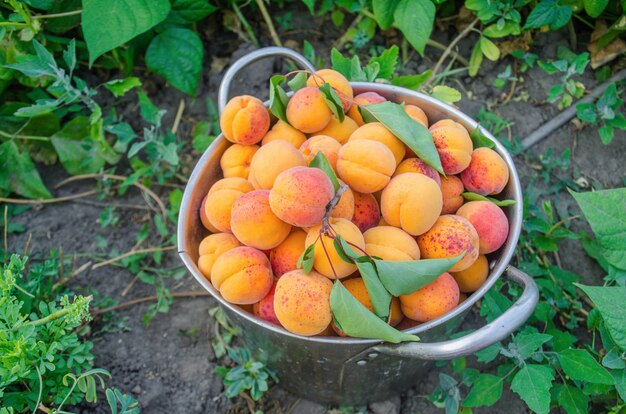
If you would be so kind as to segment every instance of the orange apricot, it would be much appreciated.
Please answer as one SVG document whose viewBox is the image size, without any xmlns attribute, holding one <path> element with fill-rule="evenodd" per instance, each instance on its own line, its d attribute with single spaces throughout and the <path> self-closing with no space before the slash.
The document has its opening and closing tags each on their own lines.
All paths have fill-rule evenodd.
<svg viewBox="0 0 626 414">
<path fill-rule="evenodd" d="M 489 266 L 488 261 L 485 255 L 480 254 L 474 263 L 466 269 L 458 272 L 451 272 L 458 285 L 461 292 L 470 293 L 475 291 L 480 288 L 487 278 L 489 273 Z"/>
<path fill-rule="evenodd" d="M 253 313 L 260 318 L 273 324 L 281 326 L 280 322 L 277 317 L 274 310 L 274 299 L 277 282 L 275 279 L 269 291 L 270 292 L 258 302 L 253 305 Z"/>
<path fill-rule="evenodd" d="M 457 272 L 468 268 L 478 257 L 479 240 L 476 231 L 470 222 L 463 217 L 456 215 L 444 215 L 439 217 L 430 230 L 416 238 L 423 259 L 434 259 L 455 257 L 465 251 L 464 256 L 448 271 L 453 272 Z"/>
<path fill-rule="evenodd" d="M 413 172 L 422 174 L 432 179 L 441 187 L 441 178 L 439 173 L 435 169 L 431 167 L 419 158 L 406 158 L 399 164 L 395 171 L 394 176 L 404 173 L 409 172 Z"/>
<path fill-rule="evenodd" d="M 358 127 L 357 123 L 349 117 L 345 117 L 343 122 L 340 122 L 336 117 L 332 117 L 330 121 L 326 127 L 316 133 L 316 134 L 329 136 L 335 139 L 342 144 L 346 143 L 351 135 Z"/>
<path fill-rule="evenodd" d="M 383 189 L 389 181 L 391 176 L 395 170 L 396 164 L 395 158 L 392 152 L 383 144 L 377 141 L 365 140 L 351 140 L 344 144 L 341 148 L 338 155 L 337 168 L 337 172 L 340 178 L 354 190 L 363 193 L 372 193 Z"/>
<path fill-rule="evenodd" d="M 461 179 L 466 189 L 471 192 L 477 193 L 484 196 L 498 194 L 504 189 L 509 179 L 509 171 L 506 163 L 502 157 L 493 150 L 485 147 L 481 147 L 472 152 L 470 165 L 461 173 Z"/>
<path fill-rule="evenodd" d="M 208 279 L 210 280 L 211 270 L 217 258 L 223 253 L 241 245 L 234 235 L 227 233 L 215 233 L 204 238 L 199 245 L 199 252 L 198 267 L 201 273 Z"/>
<path fill-rule="evenodd" d="M 262 145 L 265 145 L 275 140 L 284 140 L 289 142 L 298 148 L 302 145 L 307 138 L 305 134 L 290 125 L 282 120 L 278 120 L 270 130 L 265 135 L 262 140 Z"/>
<path fill-rule="evenodd" d="M 324 83 L 329 83 L 334 90 L 341 101 L 344 111 L 346 113 L 352 104 L 353 92 L 352 88 L 348 80 L 340 73 L 331 69 L 322 69 L 317 71 L 307 79 L 306 85 L 309 87 L 320 87 Z"/>
<path fill-rule="evenodd" d="M 362 233 L 377 225 L 381 219 L 381 217 L 379 205 L 375 197 L 371 194 L 366 194 L 355 192 L 354 193 L 354 213 L 351 221 L 356 225 Z"/>
<path fill-rule="evenodd" d="M 307 164 L 307 166 L 320 151 L 323 154 L 329 162 L 332 168 L 336 171 L 336 166 L 338 155 L 341 145 L 337 140 L 329 136 L 323 135 L 315 135 L 308 139 L 300 146 L 299 150 L 303 155 Z"/>
<path fill-rule="evenodd" d="M 224 152 L 220 160 L 220 164 L 225 178 L 236 177 L 247 179 L 249 174 L 250 163 L 254 155 L 259 148 L 257 145 L 249 145 L 233 144 Z"/>
<path fill-rule="evenodd" d="M 359 106 L 363 106 L 371 104 L 375 104 L 382 103 L 388 100 L 379 94 L 375 92 L 364 92 L 354 97 L 354 104 L 350 108 L 347 113 L 348 116 L 354 120 L 359 127 L 365 123 L 361 114 L 359 110 Z"/>
<path fill-rule="evenodd" d="M 314 133 L 326 127 L 332 117 L 332 112 L 321 91 L 315 87 L 306 87 L 296 91 L 287 104 L 286 113 L 287 119 L 292 126 L 305 133 Z"/>
<path fill-rule="evenodd" d="M 271 189 L 277 176 L 282 172 L 290 168 L 298 166 L 306 166 L 306 162 L 301 152 L 289 142 L 282 140 L 274 140 L 263 146 L 255 153 L 250 164 L 250 170 L 248 179 L 255 189 Z"/>
<path fill-rule="evenodd" d="M 424 111 L 419 107 L 415 105 L 411 105 L 407 104 L 408 105 L 404 105 L 404 109 L 407 115 L 427 128 L 429 127 L 429 123 L 428 118 Z"/>
<path fill-rule="evenodd" d="M 462 194 L 464 191 L 463 183 L 457 176 L 449 175 L 441 178 L 441 187 L 443 199 L 443 205 L 441 214 L 455 214 L 458 209 L 463 205 L 464 201 Z"/>
<path fill-rule="evenodd" d="M 250 145 L 255 144 L 260 141 L 267 132 L 270 124 L 270 113 L 260 100 L 252 96 L 247 95 L 243 95 L 232 98 L 226 105 L 220 118 L 220 127 L 226 139 L 231 142 L 246 145 Z"/>
<path fill-rule="evenodd" d="M 272 286 L 273 278 L 269 261 L 265 254 L 258 250 L 247 246 L 240 246 L 227 251 L 220 255 L 215 261 L 211 270 L 211 282 L 226 301 L 236 304 L 243 305 L 256 303 L 266 296 Z"/>
<path fill-rule="evenodd" d="M 305 248 L 305 241 L 307 233 L 299 229 L 298 229 L 291 232 L 285 240 L 279 245 L 270 251 L 269 257 L 273 272 L 276 277 L 280 278 L 285 273 L 297 269 L 297 262 Z"/>
<path fill-rule="evenodd" d="M 442 120 L 430 126 L 429 130 L 432 134 L 435 145 L 439 154 L 442 166 L 445 174 L 457 174 L 464 170 L 470 164 L 473 148 L 473 144 L 468 132 L 461 124 L 448 120 Z"/>
<path fill-rule="evenodd" d="M 205 206 L 205 213 L 211 225 L 222 232 L 231 232 L 231 210 L 234 203 L 238 198 L 254 189 L 248 181 L 242 178 L 235 177 L 221 179 L 212 185 L 206 198 Z"/>
<path fill-rule="evenodd" d="M 459 288 L 454 279 L 449 273 L 443 273 L 433 282 L 410 294 L 400 296 L 400 300 L 402 311 L 406 317 L 421 322 L 426 322 L 437 318 L 443 315 L 457 306 L 459 302 Z"/>
<path fill-rule="evenodd" d="M 399 139 L 380 122 L 371 122 L 361 126 L 350 136 L 349 141 L 360 140 L 370 140 L 380 142 L 389 148 L 395 157 L 396 165 L 403 159 L 406 151 L 404 143 Z"/>
<path fill-rule="evenodd" d="M 509 231 L 509 225 L 508 220 L 502 209 L 495 204 L 489 201 L 470 201 L 459 208 L 456 214 L 466 218 L 473 226 L 476 230 L 479 238 L 479 253 L 484 254 L 492 253 L 500 248 L 507 239 Z"/>
<path fill-rule="evenodd" d="M 396 227 L 388 226 L 377 226 L 366 231 L 363 235 L 365 243 L 365 251 L 371 256 L 377 256 L 384 260 L 393 261 L 399 261 L 418 260 L 420 257 L 419 247 L 413 237 L 404 231 Z"/>
</svg>

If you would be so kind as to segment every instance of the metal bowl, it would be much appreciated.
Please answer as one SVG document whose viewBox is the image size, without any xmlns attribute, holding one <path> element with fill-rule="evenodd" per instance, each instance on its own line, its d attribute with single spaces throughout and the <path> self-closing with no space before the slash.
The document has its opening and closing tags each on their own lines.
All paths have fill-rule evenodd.
<svg viewBox="0 0 626 414">
<path fill-rule="evenodd" d="M 359 404 L 387 399 L 417 383 L 433 365 L 432 360 L 443 360 L 471 354 L 505 338 L 532 314 L 538 299 L 538 289 L 531 277 L 509 265 L 519 237 L 522 223 L 522 191 L 515 165 L 509 153 L 489 132 L 483 129 L 483 134 L 494 142 L 496 151 L 503 157 L 509 169 L 510 179 L 501 196 L 517 201 L 514 205 L 504 208 L 510 224 L 509 235 L 503 247 L 489 256 L 490 274 L 484 285 L 453 310 L 436 319 L 407 330 L 421 338 L 421 342 L 390 344 L 379 340 L 333 337 L 302 337 L 265 321 L 238 306 L 227 302 L 201 273 L 197 266 L 199 243 L 208 233 L 199 220 L 199 210 L 202 199 L 213 183 L 221 178 L 220 158 L 230 144 L 221 134 L 198 161 L 186 187 L 179 215 L 178 234 L 178 251 L 184 263 L 195 278 L 223 307 L 235 325 L 239 327 L 245 344 L 272 368 L 276 370 L 282 387 L 304 398 L 330 404 Z M 450 336 L 458 327 L 469 310 L 494 284 L 504 273 L 512 282 L 523 286 L 523 293 L 513 306 L 492 322 L 467 335 L 450 340 Z M 446 118 L 458 122 L 471 132 L 478 126 L 477 122 L 455 108 L 424 94 L 403 88 L 379 83 L 351 82 L 355 95 L 367 91 L 374 91 L 391 101 L 417 105 L 424 110 L 431 122 Z M 258 50 L 245 56 L 233 64 L 224 76 L 219 93 L 220 112 L 227 103 L 229 86 L 236 73 L 249 64 L 265 57 L 288 57 L 309 70 L 316 70 L 303 56 L 289 49 L 272 47 Z"/>
</svg>

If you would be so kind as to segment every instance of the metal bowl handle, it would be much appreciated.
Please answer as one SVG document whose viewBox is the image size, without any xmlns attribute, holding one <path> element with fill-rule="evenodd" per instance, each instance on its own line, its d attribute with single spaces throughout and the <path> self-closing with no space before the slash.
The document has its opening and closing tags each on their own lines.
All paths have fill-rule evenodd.
<svg viewBox="0 0 626 414">
<path fill-rule="evenodd" d="M 495 320 L 470 334 L 456 339 L 435 343 L 407 342 L 399 344 L 383 344 L 372 347 L 361 353 L 362 358 L 351 358 L 351 360 L 362 361 L 377 357 L 378 353 L 410 358 L 415 358 L 427 360 L 447 360 L 472 354 L 493 344 L 504 339 L 527 320 L 533 312 L 537 304 L 539 297 L 538 288 L 532 277 L 512 266 L 508 266 L 505 274 L 512 282 L 522 285 L 524 289 L 520 297 L 511 307 Z"/>
<path fill-rule="evenodd" d="M 218 97 L 218 107 L 221 114 L 228 101 L 229 90 L 233 79 L 238 72 L 250 64 L 259 60 L 269 57 L 285 57 L 294 61 L 302 67 L 313 72 L 317 69 L 304 56 L 290 49 L 281 47 L 265 47 L 247 54 L 235 62 L 225 73 L 219 88 Z"/>
</svg>

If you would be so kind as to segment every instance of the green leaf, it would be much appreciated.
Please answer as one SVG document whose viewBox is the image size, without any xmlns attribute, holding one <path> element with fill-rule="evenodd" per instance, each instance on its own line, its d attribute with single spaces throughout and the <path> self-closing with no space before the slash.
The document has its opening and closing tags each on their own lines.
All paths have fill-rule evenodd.
<svg viewBox="0 0 626 414">
<path fill-rule="evenodd" d="M 394 23 L 404 35 L 408 42 L 418 51 L 420 55 L 423 55 L 427 40 L 429 39 L 434 25 L 435 7 L 431 0 L 400 0 L 397 5 L 394 12 Z"/>
<path fill-rule="evenodd" d="M 298 72 L 289 82 L 288 80 L 288 84 L 290 88 L 293 92 L 295 92 L 302 88 L 306 87 L 307 79 L 307 73 L 303 72 Z"/>
<path fill-rule="evenodd" d="M 362 305 L 343 285 L 339 280 L 336 280 L 331 291 L 330 300 L 330 304 L 334 319 L 339 329 L 340 329 L 348 335 L 354 337 L 383 340 L 394 343 L 398 343 L 404 341 L 419 341 L 418 336 L 407 334 L 397 330 L 386 323 Z"/>
<path fill-rule="evenodd" d="M 608 126 L 604 126 L 598 129 L 598 133 L 602 142 L 604 145 L 608 145 L 613 141 L 614 135 L 614 130 L 612 127 Z"/>
<path fill-rule="evenodd" d="M 323 171 L 328 177 L 333 185 L 335 192 L 339 190 L 340 184 L 336 175 L 331 165 L 323 153 L 319 151 L 309 164 L 309 167 L 313 168 L 317 168 Z"/>
<path fill-rule="evenodd" d="M 142 85 L 141 81 L 136 77 L 129 77 L 122 79 L 118 79 L 107 82 L 104 84 L 105 88 L 109 90 L 115 97 L 119 97 L 123 96 L 128 92 L 133 89 Z"/>
<path fill-rule="evenodd" d="M 589 16 L 593 18 L 597 18 L 605 9 L 609 2 L 609 0 L 583 0 L 584 9 Z"/>
<path fill-rule="evenodd" d="M 331 52 L 331 59 L 332 69 L 342 74 L 347 80 L 352 81 L 351 74 L 351 60 L 345 57 L 334 47 Z"/>
<path fill-rule="evenodd" d="M 533 364 L 524 364 L 516 374 L 513 379 L 511 385 L 511 390 L 518 394 L 525 402 L 530 409 L 539 414 L 548 414 L 550 405 L 550 390 L 554 376 L 554 372 L 549 366 Z"/>
<path fill-rule="evenodd" d="M 386 322 L 390 313 L 390 308 L 392 297 L 390 293 L 384 287 L 380 280 L 375 266 L 369 258 L 365 257 L 367 261 L 356 260 L 356 264 L 367 289 L 375 314 Z"/>
<path fill-rule="evenodd" d="M 286 109 L 289 98 L 284 90 L 281 85 L 286 82 L 286 77 L 282 75 L 275 75 L 270 78 L 269 107 L 270 111 L 278 118 L 284 122 L 288 123 L 286 116 Z"/>
<path fill-rule="evenodd" d="M 587 294 L 594 303 L 596 307 L 599 311 L 613 339 L 618 346 L 626 351 L 626 312 L 624 312 L 624 298 L 626 298 L 626 287 L 601 287 L 587 286 L 576 284 L 581 290 Z"/>
<path fill-rule="evenodd" d="M 325 100 L 331 110 L 333 114 L 339 121 L 339 122 L 343 122 L 345 118 L 345 114 L 343 108 L 342 103 L 335 91 L 329 83 L 324 83 L 318 88 L 322 93 Z"/>
<path fill-rule="evenodd" d="M 162 76 L 176 88 L 194 97 L 200 78 L 204 49 L 202 42 L 196 33 L 189 29 L 181 28 L 170 28 L 154 37 L 146 51 L 146 62 L 148 69 Z"/>
<path fill-rule="evenodd" d="M 477 74 L 481 64 L 483 60 L 483 53 L 481 48 L 480 41 L 475 44 L 470 57 L 469 64 L 469 69 L 468 73 L 471 77 L 475 77 Z"/>
<path fill-rule="evenodd" d="M 582 392 L 579 388 L 571 385 L 557 384 L 555 387 L 555 393 L 558 405 L 562 407 L 567 414 L 586 414 L 588 411 L 589 397 Z"/>
<path fill-rule="evenodd" d="M 581 193 L 570 192 L 579 205 L 590 225 L 602 249 L 602 254 L 610 264 L 620 269 L 626 269 L 626 217 L 623 212 L 626 211 L 626 188 Z"/>
<path fill-rule="evenodd" d="M 439 172 L 443 174 L 442 165 L 431 134 L 425 127 L 408 116 L 401 105 L 387 101 L 379 104 L 368 105 L 364 106 L 367 111 L 417 154 L 419 158 Z"/>
<path fill-rule="evenodd" d="M 463 402 L 463 407 L 470 407 L 491 406 L 501 398 L 503 387 L 503 381 L 500 377 L 489 374 L 481 374 L 475 381 L 469 393 Z"/>
<path fill-rule="evenodd" d="M 307 7 L 311 15 L 314 15 L 314 12 L 315 0 L 302 0 L 302 1 Z"/>
<path fill-rule="evenodd" d="M 461 93 L 457 90 L 453 88 L 443 85 L 436 85 L 430 94 L 432 98 L 438 99 L 446 103 L 451 104 L 460 101 L 462 97 Z"/>
<path fill-rule="evenodd" d="M 500 200 L 490 197 L 486 197 L 476 193 L 470 192 L 465 192 L 461 194 L 466 200 L 473 201 L 488 201 L 493 203 L 500 207 L 503 207 L 516 204 L 516 201 L 510 199 Z"/>
<path fill-rule="evenodd" d="M 394 13 L 397 6 L 400 0 L 372 0 L 372 6 L 373 12 L 377 22 L 382 30 L 386 30 L 390 28 L 394 21 Z"/>
<path fill-rule="evenodd" d="M 206 0 L 171 0 L 171 10 L 165 21 L 163 22 L 166 26 L 175 25 L 181 26 L 190 25 L 203 19 L 212 13 L 218 10 L 218 7 L 211 4 Z"/>
<path fill-rule="evenodd" d="M 485 135 L 483 133 L 479 124 L 470 134 L 473 143 L 474 149 L 482 147 L 493 148 L 495 147 L 495 143 Z"/>
<path fill-rule="evenodd" d="M 138 97 L 140 106 L 141 116 L 148 123 L 156 126 L 160 126 L 161 119 L 165 112 L 164 110 L 159 110 L 159 108 L 151 102 L 147 95 L 142 92 L 138 92 Z"/>
<path fill-rule="evenodd" d="M 598 121 L 598 117 L 595 109 L 595 105 L 592 103 L 581 103 L 576 105 L 577 113 L 577 117 L 581 120 L 589 123 L 594 124 Z"/>
<path fill-rule="evenodd" d="M 482 31 L 482 35 L 492 38 L 500 38 L 505 37 L 512 34 L 516 35 L 520 34 L 521 30 L 519 23 L 510 22 L 506 22 L 501 28 L 499 24 L 495 23 L 488 26 Z"/>
<path fill-rule="evenodd" d="M 82 0 L 82 29 L 89 53 L 89 66 L 101 55 L 127 42 L 142 33 L 150 29 L 165 19 L 170 11 L 170 2 L 166 0 Z"/>
<path fill-rule="evenodd" d="M 51 141 L 65 170 L 72 175 L 96 173 L 105 165 L 106 161 L 102 153 L 104 149 L 100 147 L 99 143 L 91 138 L 92 129 L 88 117 L 78 116 L 69 122 L 59 131 L 51 137 Z"/>
<path fill-rule="evenodd" d="M 626 368 L 626 362 L 620 355 L 621 352 L 618 347 L 615 347 L 609 351 L 602 359 L 602 365 L 607 368 L 612 369 L 622 369 Z"/>
<path fill-rule="evenodd" d="M 611 376 L 591 355 L 586 349 L 567 349 L 557 354 L 559 361 L 564 372 L 572 379 L 597 384 L 613 384 L 614 382 Z"/>
<path fill-rule="evenodd" d="M 626 369 L 622 369 L 618 370 L 612 370 L 611 373 L 614 379 L 615 383 L 615 387 L 619 395 L 622 400 L 626 401 Z"/>
<path fill-rule="evenodd" d="M 48 198 L 52 197 L 42 180 L 28 152 L 24 152 L 20 153 L 19 149 L 14 141 L 6 141 L 0 145 L 0 159 L 3 163 L 3 167 L 0 170 L 0 187 L 10 193 L 14 193 L 24 197 L 33 199 Z"/>
<path fill-rule="evenodd" d="M 513 342 L 517 351 L 521 359 L 527 359 L 545 343 L 552 339 L 552 335 L 544 334 L 540 333 L 524 332 L 520 332 L 513 338 Z"/>
<path fill-rule="evenodd" d="M 297 267 L 303 269 L 306 274 L 310 273 L 313 267 L 314 261 L 314 254 L 315 242 L 306 248 L 303 252 L 299 258 L 297 262 Z"/>
<path fill-rule="evenodd" d="M 537 29 L 543 26 L 549 26 L 551 30 L 555 30 L 567 24 L 572 15 L 572 8 L 569 6 L 559 4 L 559 0 L 541 0 L 532 10 L 528 16 L 523 29 Z"/>
<path fill-rule="evenodd" d="M 476 358 L 478 362 L 482 362 L 485 363 L 493 361 L 500 353 L 502 346 L 500 342 L 497 342 L 475 353 Z"/>
<path fill-rule="evenodd" d="M 457 257 L 442 259 L 428 259 L 408 261 L 388 261 L 375 259 L 374 261 L 381 281 L 384 286 L 392 295 L 397 296 L 409 294 L 433 282 L 443 273 L 447 271 L 459 261 L 465 254 L 464 252 Z"/>
<path fill-rule="evenodd" d="M 411 75 L 397 76 L 392 79 L 391 82 L 392 85 L 398 86 L 414 90 L 418 90 L 430 77 L 433 71 L 429 69 L 421 74 Z"/>
<path fill-rule="evenodd" d="M 194 148 L 197 152 L 202 153 L 209 147 L 216 138 L 216 136 L 212 135 L 198 134 L 193 136 L 192 144 Z"/>
<path fill-rule="evenodd" d="M 498 47 L 490 40 L 485 37 L 481 37 L 480 44 L 481 50 L 484 56 L 493 61 L 497 61 L 500 56 L 500 51 Z"/>
<path fill-rule="evenodd" d="M 393 44 L 393 46 L 389 48 L 382 52 L 379 56 L 371 58 L 369 64 L 378 63 L 379 67 L 377 78 L 389 80 L 391 79 L 395 72 L 396 67 L 398 59 L 399 50 L 397 46 Z"/>
</svg>

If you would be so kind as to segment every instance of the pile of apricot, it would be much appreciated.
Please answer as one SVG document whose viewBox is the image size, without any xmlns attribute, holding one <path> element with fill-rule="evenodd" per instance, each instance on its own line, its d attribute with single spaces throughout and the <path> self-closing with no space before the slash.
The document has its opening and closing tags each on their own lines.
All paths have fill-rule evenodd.
<svg viewBox="0 0 626 414">
<path fill-rule="evenodd" d="M 358 254 L 399 261 L 455 257 L 466 251 L 461 260 L 430 284 L 410 294 L 393 298 L 388 322 L 401 330 L 444 315 L 483 284 L 489 272 L 487 255 L 498 250 L 508 237 L 509 223 L 502 209 L 490 201 L 465 201 L 462 192 L 469 191 L 485 196 L 498 195 L 510 180 L 506 162 L 493 149 L 475 148 L 468 132 L 462 125 L 447 118 L 430 124 L 425 112 L 415 105 L 403 105 L 407 115 L 430 130 L 445 174 L 440 174 L 422 160 L 380 122 L 364 122 L 359 106 L 384 102 L 385 98 L 373 91 L 354 96 L 350 83 L 338 72 L 324 68 L 308 78 L 307 86 L 296 91 L 289 100 L 286 109 L 286 122 L 275 118 L 258 98 L 239 95 L 228 102 L 220 121 L 224 137 L 232 143 L 220 159 L 223 178 L 213 184 L 202 203 L 199 216 L 210 233 L 200 244 L 198 268 L 227 301 L 247 308 L 261 318 L 300 335 L 346 335 L 333 325 L 329 298 L 333 280 L 338 278 L 360 303 L 372 311 L 368 292 L 355 264 L 344 261 L 334 248 L 331 236 L 320 232 L 327 208 L 336 193 L 330 177 L 320 169 L 307 166 L 320 151 L 325 156 L 341 183 L 348 185 L 326 222 L 353 247 Z M 342 123 L 334 115 L 318 86 L 328 82 L 340 97 L 346 116 Z M 298 268 L 298 259 L 310 244 L 314 244 L 313 269 L 309 274 Z"/>
</svg>

